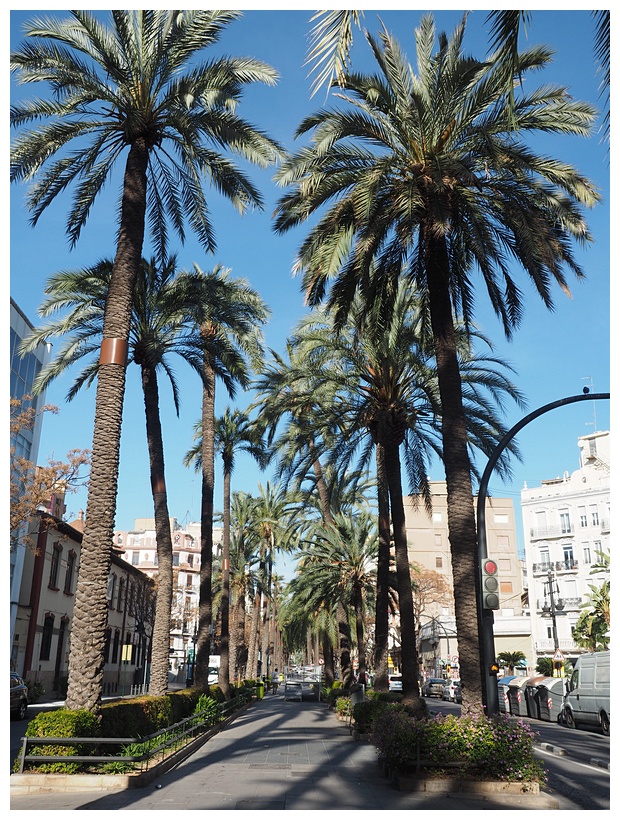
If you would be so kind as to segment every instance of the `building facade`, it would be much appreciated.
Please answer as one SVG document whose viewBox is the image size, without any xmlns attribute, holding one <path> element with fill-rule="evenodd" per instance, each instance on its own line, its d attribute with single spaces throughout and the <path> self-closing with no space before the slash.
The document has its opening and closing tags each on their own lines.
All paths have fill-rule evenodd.
<svg viewBox="0 0 620 820">
<path fill-rule="evenodd" d="M 189 523 L 183 528 L 174 517 L 170 521 L 173 545 L 173 597 L 171 619 L 170 650 L 170 682 L 182 682 L 195 655 L 198 621 L 198 612 L 200 589 L 201 544 L 199 523 Z M 123 551 L 122 558 L 137 570 L 156 580 L 158 571 L 156 534 L 154 519 L 139 518 L 134 520 L 134 529 L 129 531 L 116 530 L 114 534 L 114 543 L 116 548 Z M 213 529 L 214 559 L 221 551 L 222 530 L 218 528 Z"/>
<path fill-rule="evenodd" d="M 23 340 L 33 330 L 33 326 L 19 308 L 12 298 L 10 304 L 10 398 L 23 402 L 25 396 L 31 396 L 34 381 L 43 366 L 48 363 L 51 353 L 51 344 L 40 344 L 36 350 L 23 356 L 19 356 L 19 346 Z M 17 456 L 30 460 L 34 466 L 37 462 L 43 415 L 40 410 L 45 403 L 45 394 L 41 393 L 28 402 L 37 409 L 33 429 L 23 429 L 11 436 L 10 449 Z M 12 646 L 16 622 L 19 595 L 26 549 L 21 539 L 17 537 L 15 548 L 10 551 L 10 643 Z"/>
<path fill-rule="evenodd" d="M 591 584 L 599 584 L 607 576 L 590 574 L 592 565 L 598 562 L 598 552 L 610 553 L 610 435 L 607 430 L 578 438 L 579 468 L 558 478 L 542 481 L 540 487 L 522 489 L 521 501 L 534 651 L 537 657 L 553 657 L 557 652 L 574 662 L 582 650 L 573 642 L 572 633 Z"/>
<path fill-rule="evenodd" d="M 454 607 L 452 565 L 448 535 L 447 490 L 445 482 L 431 482 L 432 510 L 430 516 L 421 499 L 405 496 L 405 514 L 410 562 L 426 571 L 437 573 L 443 580 L 449 592 L 448 596 L 438 595 L 436 601 L 428 600 L 419 614 L 420 628 L 419 658 L 421 665 L 421 678 L 441 676 L 459 677 L 458 640 Z M 494 613 L 494 629 L 496 653 L 522 651 L 527 659 L 528 669 L 532 666 L 531 628 L 529 614 L 523 608 L 522 564 L 519 559 L 513 499 L 489 497 L 486 502 L 487 554 L 498 563 L 500 583 L 500 609 Z"/>
<path fill-rule="evenodd" d="M 76 585 L 79 571 L 83 526 L 82 520 L 69 524 L 46 513 L 39 513 L 30 524 L 37 549 L 26 550 L 11 652 L 11 668 L 26 679 L 41 684 L 48 695 L 53 693 L 64 699 L 66 683 Z M 128 564 L 112 551 L 107 597 L 108 610 L 104 661 L 103 695 L 131 693 L 132 688 L 146 684 L 154 617 L 155 585 L 149 578 Z"/>
</svg>

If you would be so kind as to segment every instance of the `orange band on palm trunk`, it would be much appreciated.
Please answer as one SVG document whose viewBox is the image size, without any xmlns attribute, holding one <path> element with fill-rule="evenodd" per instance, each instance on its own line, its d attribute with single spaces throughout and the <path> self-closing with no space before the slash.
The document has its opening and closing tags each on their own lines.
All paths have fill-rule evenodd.
<svg viewBox="0 0 620 820">
<path fill-rule="evenodd" d="M 119 338 L 107 338 L 102 340 L 100 356 L 100 364 L 119 364 L 126 367 L 127 359 L 128 344 L 126 340 Z"/>
</svg>

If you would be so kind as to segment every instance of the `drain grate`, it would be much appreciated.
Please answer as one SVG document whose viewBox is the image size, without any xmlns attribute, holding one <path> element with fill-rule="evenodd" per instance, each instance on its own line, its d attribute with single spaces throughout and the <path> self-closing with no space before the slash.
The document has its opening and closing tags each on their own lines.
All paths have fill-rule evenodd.
<svg viewBox="0 0 620 820">
<path fill-rule="evenodd" d="M 250 764 L 249 767 L 251 769 L 276 770 L 284 770 L 291 769 L 291 764 Z"/>
</svg>

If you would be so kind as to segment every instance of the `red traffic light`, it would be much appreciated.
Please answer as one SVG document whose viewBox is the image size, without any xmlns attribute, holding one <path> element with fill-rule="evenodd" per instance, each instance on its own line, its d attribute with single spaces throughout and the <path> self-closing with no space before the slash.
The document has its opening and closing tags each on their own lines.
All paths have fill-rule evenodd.
<svg viewBox="0 0 620 820">
<path fill-rule="evenodd" d="M 496 573 L 498 569 L 496 562 L 491 559 L 485 559 L 484 566 L 484 570 L 485 574 L 492 575 Z"/>
</svg>

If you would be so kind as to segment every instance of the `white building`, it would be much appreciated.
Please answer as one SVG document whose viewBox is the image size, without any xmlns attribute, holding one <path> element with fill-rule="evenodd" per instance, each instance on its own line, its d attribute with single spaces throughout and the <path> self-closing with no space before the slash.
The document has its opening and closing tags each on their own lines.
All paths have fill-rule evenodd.
<svg viewBox="0 0 620 820">
<path fill-rule="evenodd" d="M 39 345 L 35 352 L 19 356 L 19 346 L 22 341 L 34 328 L 12 298 L 10 304 L 10 395 L 12 399 L 22 400 L 24 396 L 31 394 L 34 381 L 41 369 L 49 360 L 51 353 L 51 345 L 47 343 Z M 36 465 L 37 461 L 43 414 L 39 411 L 45 403 L 45 394 L 41 393 L 31 401 L 37 410 L 33 429 L 23 429 L 11 439 L 11 448 L 17 456 L 25 458 Z M 26 547 L 20 542 L 10 553 L 10 645 L 13 646 L 18 605 Z"/>
<path fill-rule="evenodd" d="M 580 614 L 580 605 L 586 598 L 590 584 L 600 584 L 606 576 L 590 574 L 591 566 L 598 561 L 597 551 L 609 552 L 610 514 L 610 432 L 596 432 L 577 439 L 580 451 L 579 468 L 571 474 L 542 482 L 540 487 L 522 489 L 521 499 L 532 632 L 533 651 L 537 657 L 552 657 L 558 648 L 565 658 L 574 660 L 581 651 L 572 640 L 572 630 Z"/>
<path fill-rule="evenodd" d="M 195 637 L 197 632 L 200 589 L 201 543 L 199 523 L 188 523 L 184 529 L 175 518 L 170 518 L 173 547 L 173 595 L 170 642 L 170 671 L 173 681 L 183 677 L 195 648 Z M 158 571 L 156 532 L 154 519 L 140 518 L 134 520 L 134 529 L 130 531 L 114 531 L 114 544 L 116 548 L 124 550 L 123 559 L 152 578 L 156 579 Z M 214 559 L 221 551 L 222 528 L 213 528 Z"/>
</svg>

